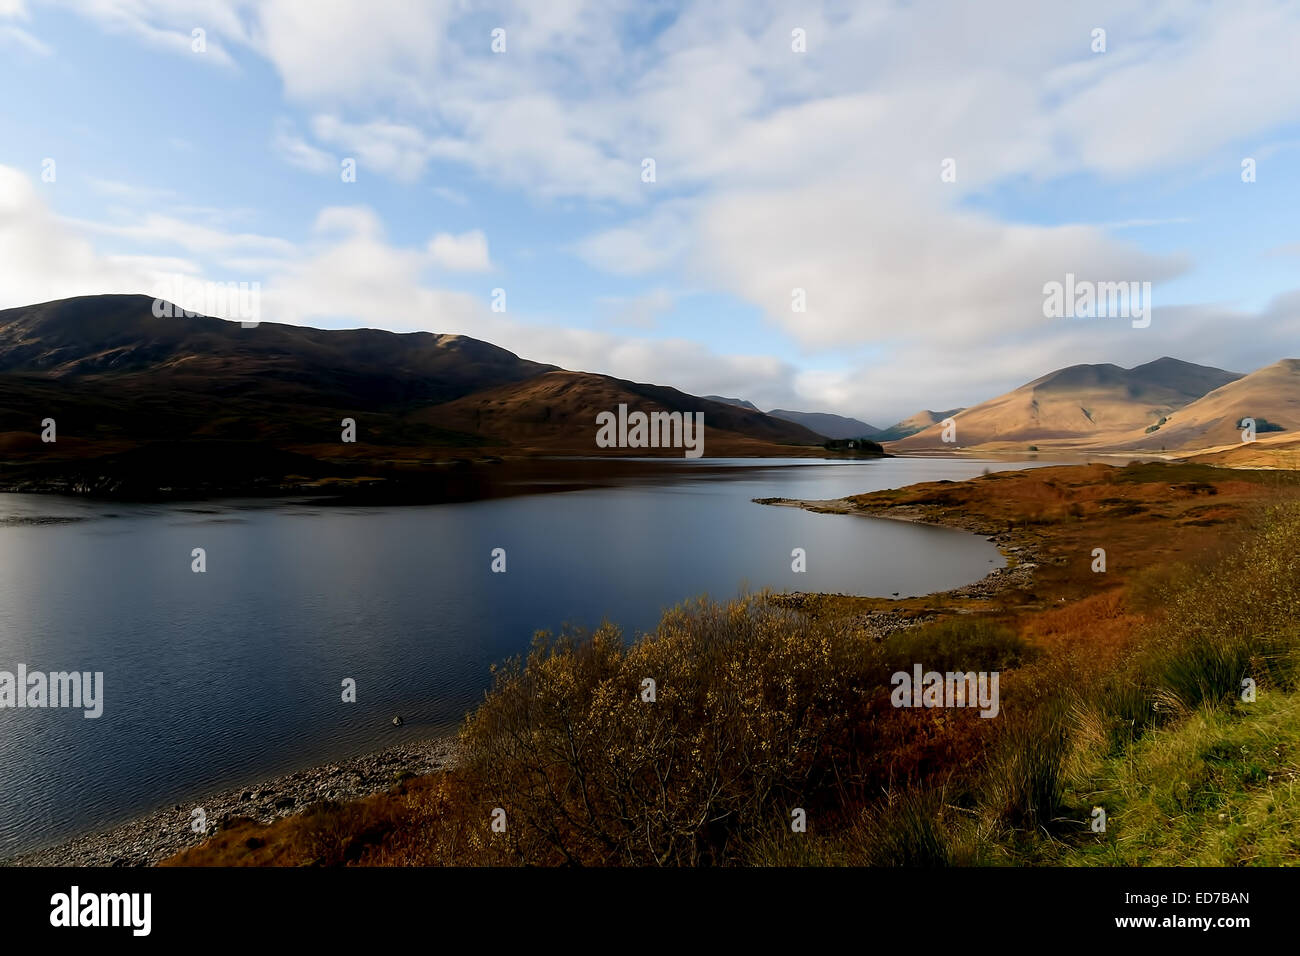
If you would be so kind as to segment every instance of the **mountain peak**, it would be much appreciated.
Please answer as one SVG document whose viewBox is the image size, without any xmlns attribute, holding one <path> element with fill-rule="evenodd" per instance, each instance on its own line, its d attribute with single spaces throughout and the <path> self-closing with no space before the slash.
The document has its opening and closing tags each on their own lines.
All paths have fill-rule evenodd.
<svg viewBox="0 0 1300 956">
<path fill-rule="evenodd" d="M 1166 357 L 1129 369 L 1110 363 L 1073 365 L 1050 372 L 1016 389 L 963 411 L 958 421 L 957 444 L 963 446 L 1006 444 L 1012 446 L 1043 442 L 1095 442 L 1126 440 L 1131 432 L 1137 432 L 1170 417 L 1177 410 L 1242 377 L 1236 373 Z M 943 442 L 939 426 L 933 425 L 899 442 L 899 448 L 951 448 Z"/>
</svg>

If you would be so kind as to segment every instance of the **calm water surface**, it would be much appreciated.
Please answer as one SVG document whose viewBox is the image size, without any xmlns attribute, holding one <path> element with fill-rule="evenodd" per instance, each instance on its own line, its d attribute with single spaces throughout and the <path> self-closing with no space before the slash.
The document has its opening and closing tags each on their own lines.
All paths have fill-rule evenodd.
<svg viewBox="0 0 1300 956">
<path fill-rule="evenodd" d="M 708 475 L 683 460 L 679 479 L 641 479 L 613 487 L 454 504 L 387 508 L 329 507 L 300 499 L 137 505 L 0 494 L 0 669 L 103 671 L 104 715 L 91 721 L 78 710 L 0 709 L 0 859 L 208 792 L 450 729 L 483 697 L 491 664 L 525 649 L 534 631 L 612 620 L 630 635 L 653 627 L 663 609 L 702 592 L 723 599 L 761 588 L 909 596 L 974 582 L 1004 562 L 992 544 L 974 535 L 886 520 L 819 514 L 751 503 L 753 497 L 829 498 L 942 478 L 957 480 L 1029 463 L 887 458 L 861 462 L 744 462 Z M 506 549 L 507 573 L 490 573 L 492 549 Z M 356 679 L 357 703 L 341 703 L 341 680 Z M 207 573 L 191 572 L 191 550 L 206 549 Z M 807 573 L 791 572 L 791 550 L 807 552 Z"/>
</svg>

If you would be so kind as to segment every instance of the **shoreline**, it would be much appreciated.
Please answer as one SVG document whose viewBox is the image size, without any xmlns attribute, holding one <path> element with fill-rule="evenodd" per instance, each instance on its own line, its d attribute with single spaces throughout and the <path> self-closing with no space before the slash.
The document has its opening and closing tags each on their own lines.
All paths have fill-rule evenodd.
<svg viewBox="0 0 1300 956">
<path fill-rule="evenodd" d="M 6 474 L 0 480 L 0 493 L 26 494 L 116 503 L 199 503 L 225 498 L 306 498 L 317 504 L 434 504 L 599 487 L 622 478 L 677 473 L 683 459 L 677 456 L 545 454 L 533 455 L 456 457 L 391 461 L 346 460 L 339 462 L 304 460 L 294 473 L 271 472 L 222 477 L 150 469 L 145 472 L 105 464 L 99 459 L 71 460 L 54 464 L 28 461 L 6 462 Z M 787 460 L 837 462 L 882 460 L 897 456 L 839 452 L 818 446 L 792 446 L 765 454 L 714 454 L 691 462 L 692 474 L 737 467 L 728 463 L 741 459 L 747 467 L 768 467 L 773 462 Z"/>
<path fill-rule="evenodd" d="M 251 785 L 231 788 L 142 814 L 119 824 L 0 860 L 0 866 L 84 866 L 97 867 L 150 866 L 201 843 L 239 819 L 251 819 L 264 824 L 300 813 L 316 802 L 351 801 L 389 790 L 401 774 L 421 776 L 454 766 L 456 755 L 455 732 L 266 778 Z M 1040 556 L 1011 532 L 991 533 L 979 523 L 929 514 L 915 505 L 863 507 L 846 498 L 818 500 L 755 498 L 754 503 L 800 508 L 812 512 L 874 517 L 949 528 L 987 536 L 1009 562 L 974 583 L 934 594 L 956 597 L 982 597 L 1029 582 Z M 897 620 L 885 612 L 880 620 L 870 622 L 880 638 L 921 621 Z M 200 834 L 191 830 L 192 811 L 200 806 L 207 815 L 208 829 Z M 796 606 L 809 595 L 799 593 L 773 597 L 780 603 Z"/>
<path fill-rule="evenodd" d="M 962 531 L 984 537 L 995 545 L 1007 563 L 1004 567 L 994 569 L 976 582 L 922 596 L 927 597 L 941 596 L 951 598 L 989 598 L 1005 590 L 1028 587 L 1032 584 L 1034 572 L 1047 560 L 1038 547 L 1035 536 L 1020 529 L 999 529 L 995 523 L 977 514 L 959 512 L 955 515 L 927 505 L 905 504 L 864 506 L 852 500 L 853 496 L 833 499 L 751 498 L 757 504 L 781 507 L 793 507 L 813 513 L 847 515 L 898 521 Z M 890 600 L 913 600 L 908 597 Z"/>
<path fill-rule="evenodd" d="M 326 801 L 352 801 L 389 790 L 402 775 L 423 776 L 455 765 L 458 738 L 454 732 L 267 778 L 251 785 L 229 789 L 143 814 L 119 824 L 0 860 L 0 867 L 51 866 L 92 867 L 152 866 L 186 849 L 199 844 L 238 820 L 250 819 L 263 823 L 298 814 L 313 804 Z M 197 833 L 190 827 L 194 809 L 202 807 L 207 819 L 207 830 Z"/>
</svg>

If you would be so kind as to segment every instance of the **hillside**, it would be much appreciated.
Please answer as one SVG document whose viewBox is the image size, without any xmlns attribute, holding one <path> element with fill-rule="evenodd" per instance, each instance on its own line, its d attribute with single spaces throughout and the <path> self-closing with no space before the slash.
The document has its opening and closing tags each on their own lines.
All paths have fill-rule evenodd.
<svg viewBox="0 0 1300 956">
<path fill-rule="evenodd" d="M 43 458 L 87 452 L 83 445 L 214 439 L 295 444 L 338 441 L 342 417 L 367 419 L 366 438 L 381 443 L 447 446 L 473 444 L 473 436 L 455 435 L 434 425 L 414 429 L 401 427 L 400 416 L 423 405 L 451 400 L 475 390 L 528 379 L 555 367 L 521 359 L 509 351 L 463 336 L 357 330 L 329 331 L 266 322 L 251 330 L 214 317 L 158 318 L 152 314 L 152 298 L 114 295 L 75 298 L 0 312 L 0 449 L 27 446 L 47 416 L 58 422 L 59 442 L 37 448 Z"/>
<path fill-rule="evenodd" d="M 876 439 L 881 430 L 869 424 L 853 418 L 827 413 L 804 412 L 781 409 L 772 409 L 767 415 L 797 424 L 829 439 L 844 439 L 861 438 Z"/>
<path fill-rule="evenodd" d="M 469 337 L 422 332 L 399 334 L 377 330 L 326 330 L 264 322 L 253 328 L 211 317 L 156 317 L 146 296 L 111 295 L 83 297 L 0 311 L 0 478 L 9 483 L 36 475 L 43 481 L 68 476 L 70 463 L 79 463 L 76 480 L 111 486 L 114 469 L 127 468 L 134 479 L 166 484 L 173 466 L 187 476 L 212 466 L 214 455 L 194 445 L 222 446 L 220 472 L 274 482 L 287 473 L 316 477 L 337 471 L 338 462 L 369 470 L 480 455 L 682 455 L 675 449 L 597 449 L 595 415 L 625 402 L 632 409 L 705 413 L 705 455 L 823 454 L 821 437 L 793 423 L 659 386 L 558 369 Z M 57 442 L 41 442 L 42 420 L 57 422 Z M 356 421 L 356 442 L 343 443 L 341 421 Z M 165 455 L 143 452 L 160 443 L 171 450 Z M 92 460 L 104 467 L 79 467 Z"/>
<path fill-rule="evenodd" d="M 701 397 L 707 400 L 723 404 L 730 405 L 754 411 L 761 411 L 754 404 L 746 400 L 715 395 L 706 395 Z"/>
<path fill-rule="evenodd" d="M 1121 445 L 1127 449 L 1185 451 L 1224 447 L 1231 448 L 1242 445 L 1242 420 L 1248 418 L 1255 419 L 1257 438 L 1273 445 L 1286 440 L 1294 442 L 1300 430 L 1300 359 L 1284 359 L 1217 388 L 1183 408 L 1168 415 L 1166 422 L 1151 432 L 1146 431 Z"/>
<path fill-rule="evenodd" d="M 1215 389 L 1241 378 L 1239 374 L 1167 358 L 1163 358 L 1128 370 L 1112 364 L 1072 366 L 1049 373 L 1010 392 L 966 409 L 955 416 L 958 447 L 1019 448 L 1032 444 L 1057 448 L 1118 446 Z M 953 448 L 942 441 L 942 426 L 936 423 L 911 436 L 892 443 L 893 448 L 901 452 Z"/>
<path fill-rule="evenodd" d="M 441 427 L 483 435 L 494 440 L 507 441 L 514 432 L 514 442 L 521 450 L 578 453 L 592 453 L 595 411 L 614 410 L 621 404 L 648 412 L 656 411 L 704 413 L 706 447 L 716 454 L 756 453 L 771 444 L 818 445 L 823 439 L 803 427 L 739 406 L 696 397 L 669 387 L 633 383 L 603 375 L 556 370 L 519 382 L 479 391 L 449 403 L 427 407 L 409 416 L 413 422 L 437 423 Z M 645 454 L 642 450 L 629 449 L 626 454 Z"/>
<path fill-rule="evenodd" d="M 964 411 L 963 406 L 941 411 L 923 410 L 883 430 L 875 437 L 877 441 L 895 441 L 915 434 L 932 425 Z"/>
</svg>

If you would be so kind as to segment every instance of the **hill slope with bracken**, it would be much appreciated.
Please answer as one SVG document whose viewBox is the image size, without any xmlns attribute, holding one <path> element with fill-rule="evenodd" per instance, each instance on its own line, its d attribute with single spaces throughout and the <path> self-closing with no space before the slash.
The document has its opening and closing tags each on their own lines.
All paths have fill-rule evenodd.
<svg viewBox="0 0 1300 956">
<path fill-rule="evenodd" d="M 1128 370 L 1112 364 L 1072 366 L 1049 373 L 1010 392 L 971 407 L 955 415 L 957 446 L 1020 449 L 1031 443 L 1043 448 L 1118 445 L 1215 389 L 1241 378 L 1239 374 L 1168 358 L 1163 358 Z M 892 443 L 891 448 L 901 452 L 952 449 L 953 445 L 942 442 L 942 425 L 934 424 L 911 436 Z"/>
<path fill-rule="evenodd" d="M 28 374 L 68 383 L 112 383 L 121 388 L 145 380 L 150 388 L 174 387 L 179 391 L 241 393 L 249 390 L 275 399 L 327 406 L 340 395 L 365 407 L 416 401 L 447 401 L 476 389 L 531 377 L 556 367 L 525 360 L 504 349 L 468 337 L 420 332 L 400 334 L 377 330 L 326 330 L 265 322 L 252 329 L 216 317 L 155 317 L 152 298 L 132 294 L 81 297 L 0 311 L 0 374 Z"/>
<path fill-rule="evenodd" d="M 646 410 L 703 411 L 706 418 L 706 455 L 813 453 L 821 438 L 797 425 L 667 388 L 561 370 L 466 336 L 421 332 L 400 334 L 377 330 L 326 330 L 264 322 L 252 328 L 210 317 L 156 317 L 151 297 L 106 294 L 0 311 L 0 466 L 88 459 L 137 451 L 145 446 L 237 442 L 242 454 L 270 463 L 297 454 L 308 459 L 426 461 L 464 456 L 476 449 L 494 454 L 595 453 L 595 414 L 623 403 Z M 356 421 L 357 442 L 341 442 L 341 421 L 348 417 Z M 57 443 L 40 441 L 42 420 L 57 421 Z"/>
<path fill-rule="evenodd" d="M 1271 447 L 1296 441 L 1300 434 L 1300 359 L 1283 359 L 1216 389 L 1168 416 L 1167 421 L 1155 430 L 1134 437 L 1121 447 L 1144 450 L 1186 451 L 1221 448 L 1231 450 L 1242 444 L 1243 419 L 1254 419 L 1257 438 Z"/>
<path fill-rule="evenodd" d="M 822 441 L 820 436 L 796 424 L 739 406 L 697 397 L 669 387 L 634 383 L 607 376 L 556 369 L 525 381 L 479 391 L 446 404 L 429 407 L 411 415 L 413 421 L 437 422 L 440 426 L 488 436 L 496 440 L 510 440 L 530 451 L 586 453 L 593 451 L 596 411 L 615 411 L 621 403 L 631 410 L 704 413 L 705 447 L 711 454 L 763 453 L 775 444 L 814 446 Z M 645 454 L 631 448 L 627 454 Z"/>
</svg>

